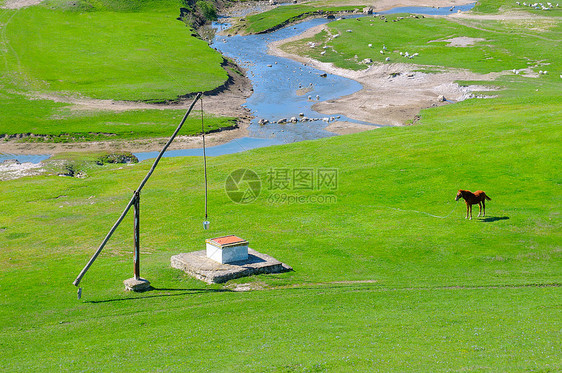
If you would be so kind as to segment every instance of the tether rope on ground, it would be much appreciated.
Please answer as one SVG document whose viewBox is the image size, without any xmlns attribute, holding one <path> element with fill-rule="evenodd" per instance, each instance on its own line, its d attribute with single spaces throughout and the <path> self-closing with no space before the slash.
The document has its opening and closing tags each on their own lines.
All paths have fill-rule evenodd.
<svg viewBox="0 0 562 373">
<path fill-rule="evenodd" d="M 434 215 L 423 211 L 414 210 L 410 209 L 403 209 L 386 206 L 375 206 L 373 207 L 384 209 L 389 209 L 402 212 L 411 212 L 428 215 L 429 216 L 442 219 L 448 218 L 454 211 L 457 208 L 458 204 L 455 204 L 453 208 L 447 215 L 443 216 Z"/>
</svg>

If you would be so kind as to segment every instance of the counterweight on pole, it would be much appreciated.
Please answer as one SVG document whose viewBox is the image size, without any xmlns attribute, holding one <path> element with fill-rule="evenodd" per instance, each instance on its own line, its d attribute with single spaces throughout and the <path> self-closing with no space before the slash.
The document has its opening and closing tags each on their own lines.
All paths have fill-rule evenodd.
<svg viewBox="0 0 562 373">
<path fill-rule="evenodd" d="M 137 251 L 137 246 L 139 242 L 137 234 L 140 233 L 137 231 L 138 225 L 138 216 L 140 200 L 140 192 L 154 171 L 164 153 L 173 141 L 181 129 L 196 103 L 201 97 L 203 93 L 198 93 L 194 99 L 180 123 L 168 141 L 158 155 L 151 168 L 134 193 L 133 196 L 116 222 L 91 258 L 74 281 L 73 280 L 73 285 L 78 286 L 82 279 L 93 263 L 97 258 L 113 234 L 125 217 L 133 205 L 135 205 L 135 257 L 135 278 L 139 275 L 139 271 L 137 267 L 139 263 L 138 253 L 140 255 L 140 250 Z"/>
</svg>

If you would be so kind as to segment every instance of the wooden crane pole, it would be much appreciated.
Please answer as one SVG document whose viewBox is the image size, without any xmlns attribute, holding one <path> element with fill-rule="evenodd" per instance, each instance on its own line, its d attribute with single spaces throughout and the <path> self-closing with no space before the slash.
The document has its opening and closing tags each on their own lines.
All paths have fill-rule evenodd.
<svg viewBox="0 0 562 373">
<path fill-rule="evenodd" d="M 173 134 L 158 155 L 151 168 L 134 193 L 133 196 L 116 222 L 110 230 L 94 254 L 73 282 L 76 287 L 78 287 L 82 279 L 99 255 L 113 234 L 125 217 L 131 208 L 134 207 L 134 278 L 138 280 L 140 277 L 140 206 L 140 192 L 154 171 L 164 153 L 173 141 L 181 129 L 196 103 L 201 97 L 203 93 L 198 93 L 188 109 L 180 123 Z M 81 293 L 79 289 L 79 297 Z"/>
</svg>

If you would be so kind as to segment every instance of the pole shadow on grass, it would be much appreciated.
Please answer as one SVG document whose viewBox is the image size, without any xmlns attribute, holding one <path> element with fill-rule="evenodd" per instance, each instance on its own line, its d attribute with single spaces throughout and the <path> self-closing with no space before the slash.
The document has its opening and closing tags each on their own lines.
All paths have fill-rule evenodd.
<svg viewBox="0 0 562 373">
<path fill-rule="evenodd" d="M 501 220 L 507 220 L 510 218 L 507 216 L 502 216 L 500 217 L 485 217 L 478 220 L 481 222 L 495 222 Z"/>
<path fill-rule="evenodd" d="M 104 300 L 98 300 L 86 301 L 83 303 L 90 303 L 94 304 L 125 301 L 147 299 L 151 298 L 170 297 L 199 294 L 200 293 L 212 293 L 233 292 L 229 289 L 180 289 L 160 288 L 156 288 L 152 287 L 141 293 L 149 293 L 155 291 L 178 292 L 174 294 L 152 294 L 144 296 L 121 298 L 110 299 Z"/>
</svg>

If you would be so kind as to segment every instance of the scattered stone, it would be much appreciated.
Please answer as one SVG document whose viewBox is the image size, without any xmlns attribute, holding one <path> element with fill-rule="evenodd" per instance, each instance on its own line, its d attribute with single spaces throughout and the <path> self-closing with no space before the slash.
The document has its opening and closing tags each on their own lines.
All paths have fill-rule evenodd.
<svg viewBox="0 0 562 373">
<path fill-rule="evenodd" d="M 125 290 L 130 291 L 141 292 L 151 290 L 152 288 L 149 281 L 143 278 L 137 278 L 139 279 L 131 278 L 124 281 L 125 289 Z"/>
<path fill-rule="evenodd" d="M 20 163 L 17 159 L 7 159 L 2 162 L 1 165 L 6 166 L 14 166 L 21 165 L 21 161 Z"/>
</svg>

